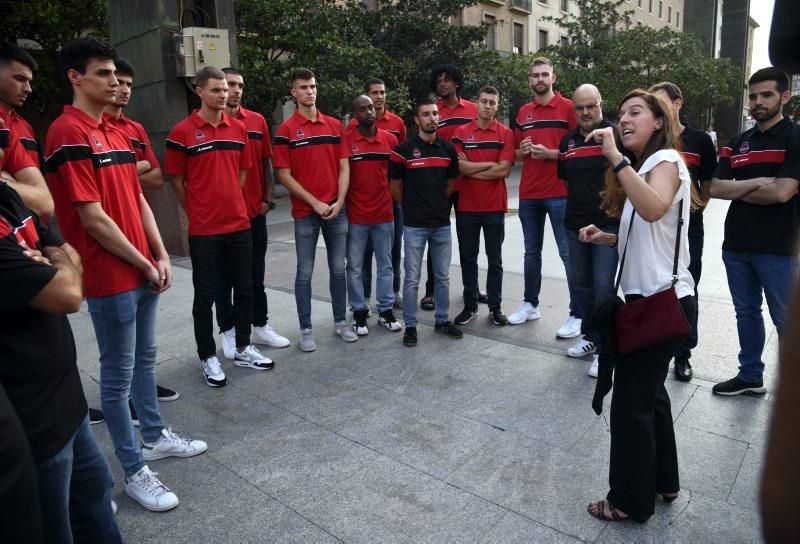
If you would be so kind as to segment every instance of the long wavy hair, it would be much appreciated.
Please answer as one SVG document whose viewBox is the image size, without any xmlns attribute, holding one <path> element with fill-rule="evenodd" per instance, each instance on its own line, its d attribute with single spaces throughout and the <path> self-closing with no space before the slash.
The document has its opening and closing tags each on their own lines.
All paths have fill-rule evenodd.
<svg viewBox="0 0 800 544">
<path fill-rule="evenodd" d="M 637 171 L 646 160 L 657 151 L 664 149 L 674 149 L 680 153 L 682 146 L 680 135 L 677 131 L 677 126 L 667 105 L 657 96 L 643 89 L 634 89 L 626 94 L 620 102 L 620 108 L 629 100 L 638 97 L 642 99 L 655 118 L 662 120 L 662 127 L 652 134 L 640 156 L 635 156 L 623 147 L 618 129 L 614 131 L 614 136 L 617 147 L 624 154 L 632 159 L 632 166 Z M 620 217 L 627 197 L 624 189 L 617 176 L 609 165 L 605 173 L 605 189 L 601 194 L 602 198 L 601 207 L 610 217 Z"/>
</svg>

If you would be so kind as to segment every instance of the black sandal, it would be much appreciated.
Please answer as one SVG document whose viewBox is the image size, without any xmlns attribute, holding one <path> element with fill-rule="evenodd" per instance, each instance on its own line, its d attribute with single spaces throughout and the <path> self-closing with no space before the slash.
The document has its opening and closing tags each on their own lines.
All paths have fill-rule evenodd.
<svg viewBox="0 0 800 544">
<path fill-rule="evenodd" d="M 663 501 L 667 503 L 671 503 L 677 499 L 679 495 L 679 492 L 673 493 L 667 493 L 657 492 L 657 494 L 661 496 Z"/>
<path fill-rule="evenodd" d="M 597 501 L 597 512 L 593 514 L 591 507 L 591 502 L 587 507 L 587 511 L 594 517 L 602 521 L 610 522 L 611 521 L 620 522 L 627 521 L 632 519 L 638 523 L 643 524 L 650 518 L 635 518 L 629 515 L 621 516 L 619 510 L 608 500 Z M 606 517 L 606 504 L 608 507 L 608 511 L 611 515 L 611 518 Z"/>
</svg>

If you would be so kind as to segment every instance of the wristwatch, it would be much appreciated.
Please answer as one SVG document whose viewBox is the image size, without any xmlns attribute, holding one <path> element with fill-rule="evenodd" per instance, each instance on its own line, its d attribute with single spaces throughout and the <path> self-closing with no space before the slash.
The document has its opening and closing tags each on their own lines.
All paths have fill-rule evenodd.
<svg viewBox="0 0 800 544">
<path fill-rule="evenodd" d="M 630 160 L 627 156 L 623 156 L 622 160 L 615 166 L 614 166 L 612 170 L 615 174 L 622 170 L 624 167 L 632 165 Z"/>
</svg>

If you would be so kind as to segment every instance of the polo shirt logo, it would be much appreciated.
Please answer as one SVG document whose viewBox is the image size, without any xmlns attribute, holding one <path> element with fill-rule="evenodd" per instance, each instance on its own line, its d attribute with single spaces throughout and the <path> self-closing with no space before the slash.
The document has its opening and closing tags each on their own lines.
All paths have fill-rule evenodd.
<svg viewBox="0 0 800 544">
<path fill-rule="evenodd" d="M 575 144 L 574 140 L 570 140 L 568 144 L 568 150 L 570 150 L 574 149 L 575 145 Z"/>
<path fill-rule="evenodd" d="M 474 135 L 470 133 L 467 138 L 467 141 L 470 142 L 474 141 Z"/>
<path fill-rule="evenodd" d="M 96 148 L 99 150 L 103 150 L 103 145 L 95 134 L 92 134 L 91 136 Z"/>
<path fill-rule="evenodd" d="M 202 130 L 198 129 L 195 133 L 195 137 L 197 141 L 203 141 L 205 138 L 205 136 Z"/>
<path fill-rule="evenodd" d="M 745 141 L 740 147 L 740 150 L 739 148 L 740 153 L 748 153 L 749 151 L 749 142 Z"/>
<path fill-rule="evenodd" d="M 299 138 L 300 138 L 304 137 L 304 133 L 301 129 L 297 129 L 296 132 L 296 137 Z"/>
<path fill-rule="evenodd" d="M 532 122 L 533 119 L 532 114 L 533 113 L 528 113 L 526 117 L 525 122 Z"/>
<path fill-rule="evenodd" d="M 413 156 L 415 159 L 419 159 L 421 157 L 421 153 L 418 148 L 414 148 L 413 152 Z"/>
<path fill-rule="evenodd" d="M 358 146 L 355 144 L 354 143 L 351 147 L 351 152 L 354 154 L 358 153 Z"/>
</svg>

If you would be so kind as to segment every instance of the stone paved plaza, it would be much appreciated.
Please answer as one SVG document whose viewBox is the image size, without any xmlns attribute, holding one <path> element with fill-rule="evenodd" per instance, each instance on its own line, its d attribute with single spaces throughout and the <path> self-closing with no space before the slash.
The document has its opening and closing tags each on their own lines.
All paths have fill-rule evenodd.
<svg viewBox="0 0 800 544">
<path fill-rule="evenodd" d="M 701 343 L 692 359 L 697 377 L 687 384 L 667 378 L 677 436 L 682 493 L 670 506 L 657 500 L 656 515 L 645 525 L 600 522 L 585 512 L 588 501 L 604 497 L 607 490 L 610 397 L 606 397 L 606 412 L 598 418 L 589 406 L 595 382 L 585 374 L 590 361 L 567 358 L 563 353 L 575 341 L 555 339 L 555 331 L 566 317 L 567 289 L 551 234 L 546 247 L 541 320 L 503 329 L 489 323 L 485 305 L 457 342 L 432 332 L 432 314 L 421 311 L 419 346 L 406 349 L 399 333 L 388 332 L 370 318 L 371 334 L 350 345 L 333 336 L 324 248 L 319 247 L 314 283 L 313 320 L 318 350 L 309 354 L 300 352 L 293 288 L 295 260 L 288 200 L 285 196 L 271 215 L 267 271 L 270 323 L 293 342 L 291 348 L 263 350 L 277 362 L 274 371 L 258 372 L 223 362 L 229 386 L 217 389 L 205 385 L 196 355 L 191 316 L 192 287 L 189 259 L 175 258 L 175 286 L 162 296 L 159 311 L 159 384 L 179 390 L 180 400 L 160 404 L 165 421 L 181 434 L 208 441 L 209 451 L 195 458 L 157 460 L 149 465 L 179 497 L 181 505 L 166 514 L 146 511 L 125 495 L 122 473 L 104 424 L 93 427 L 117 479 L 114 493 L 123 536 L 130 542 L 749 542 L 761 540 L 757 493 L 772 397 L 712 397 L 711 385 L 734 374 L 738 348 L 732 304 L 727 294 L 719 250 L 725 205 L 715 202 L 708 211 L 706 253 L 701 294 Z M 94 333 L 85 307 L 71 318 L 78 346 L 80 371 L 90 405 L 99 407 L 99 373 Z M 508 214 L 505 251 L 504 311 L 513 312 L 522 296 L 522 236 L 516 215 Z M 451 317 L 461 310 L 461 281 L 455 242 L 451 281 Z M 774 391 L 777 336 L 768 326 L 766 385 Z"/>
</svg>

